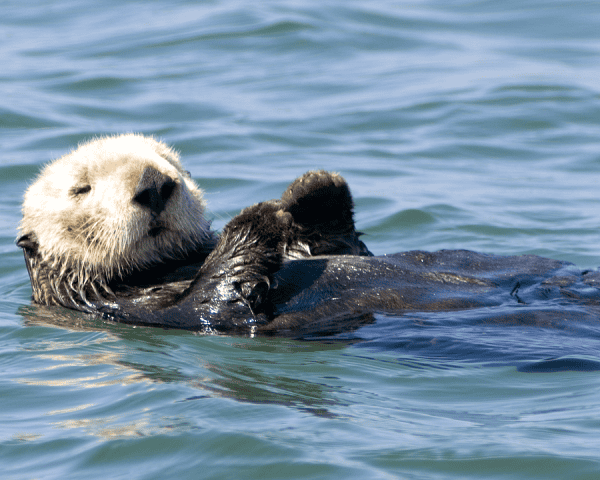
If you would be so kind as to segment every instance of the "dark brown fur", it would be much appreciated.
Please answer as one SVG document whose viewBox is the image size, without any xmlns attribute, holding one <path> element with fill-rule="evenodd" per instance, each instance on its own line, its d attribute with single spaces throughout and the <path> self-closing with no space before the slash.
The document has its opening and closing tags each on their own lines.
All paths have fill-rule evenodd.
<svg viewBox="0 0 600 480">
<path fill-rule="evenodd" d="M 117 308 L 99 308 L 108 318 L 127 323 L 197 330 L 208 333 L 216 332 L 297 336 L 345 331 L 373 321 L 375 313 L 401 314 L 410 311 L 430 312 L 481 309 L 486 315 L 506 322 L 551 325 L 564 316 L 583 319 L 596 318 L 600 307 L 600 291 L 597 287 L 599 274 L 576 271 L 570 263 L 534 256 L 502 257 L 461 250 L 430 253 L 418 251 L 380 257 L 327 255 L 288 261 L 284 253 L 294 241 L 297 229 L 307 228 L 276 200 L 247 208 L 226 226 L 216 248 L 207 259 L 189 288 L 178 294 L 149 295 L 141 301 L 123 303 Z"/>
</svg>

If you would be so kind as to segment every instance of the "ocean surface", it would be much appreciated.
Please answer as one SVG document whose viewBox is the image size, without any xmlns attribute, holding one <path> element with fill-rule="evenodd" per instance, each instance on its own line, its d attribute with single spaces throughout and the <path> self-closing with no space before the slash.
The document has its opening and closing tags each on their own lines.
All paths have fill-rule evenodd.
<svg viewBox="0 0 600 480">
<path fill-rule="evenodd" d="M 22 254 L 14 244 L 23 193 L 42 165 L 95 136 L 135 131 L 156 136 L 180 150 L 183 163 L 206 193 L 214 228 L 220 229 L 245 206 L 279 196 L 292 179 L 315 167 L 338 171 L 348 180 L 355 198 L 357 226 L 375 255 L 410 250 L 468 249 L 503 255 L 535 254 L 572 262 L 584 270 L 600 267 L 600 3 L 596 1 L 522 0 L 490 1 L 431 0 L 370 2 L 353 0 L 167 1 L 6 0 L 0 3 L 0 457 L 2 479 L 455 479 L 600 479 L 600 318 L 583 325 L 505 325 L 474 321 L 470 312 L 378 316 L 373 324 L 334 336 L 300 339 L 214 336 L 113 324 L 77 312 L 34 306 Z"/>
</svg>

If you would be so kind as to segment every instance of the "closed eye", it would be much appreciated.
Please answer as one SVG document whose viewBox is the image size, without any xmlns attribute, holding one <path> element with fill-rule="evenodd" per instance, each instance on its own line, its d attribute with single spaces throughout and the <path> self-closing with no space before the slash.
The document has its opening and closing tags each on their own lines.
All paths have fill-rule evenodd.
<svg viewBox="0 0 600 480">
<path fill-rule="evenodd" d="M 71 189 L 71 194 L 74 195 L 80 195 L 85 194 L 92 190 L 90 185 L 84 185 L 82 186 L 78 186 Z"/>
</svg>

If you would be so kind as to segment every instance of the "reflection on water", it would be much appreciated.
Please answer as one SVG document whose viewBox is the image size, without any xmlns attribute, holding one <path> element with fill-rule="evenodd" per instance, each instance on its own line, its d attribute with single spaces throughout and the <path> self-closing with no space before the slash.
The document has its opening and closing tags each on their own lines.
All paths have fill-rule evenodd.
<svg viewBox="0 0 600 480">
<path fill-rule="evenodd" d="M 153 365 L 135 361 L 128 353 L 112 351 L 94 354 L 37 353 L 36 357 L 47 365 L 24 378 L 15 378 L 16 382 L 27 385 L 45 387 L 100 388 L 159 382 L 164 383 L 183 383 L 201 391 L 183 401 L 191 401 L 215 396 L 259 404 L 270 403 L 288 406 L 320 416 L 332 416 L 327 407 L 335 403 L 329 396 L 330 390 L 323 385 L 280 375 L 271 375 L 264 372 L 264 367 L 269 361 L 259 361 L 258 365 L 215 363 L 205 360 L 195 367 L 206 371 L 202 377 L 186 375 L 181 369 L 166 365 Z M 65 341 L 41 342 L 27 349 L 40 352 L 67 351 L 77 348 L 88 347 L 96 348 L 122 340 L 133 344 L 136 352 L 156 352 L 168 356 L 173 346 L 168 337 L 161 339 L 162 330 L 149 327 L 135 327 L 118 325 L 100 320 L 92 315 L 81 314 L 58 307 L 31 306 L 20 310 L 28 325 L 55 326 L 81 332 L 105 332 L 93 340 L 89 337 L 86 343 Z M 119 422 L 120 416 L 104 418 L 71 420 L 54 424 L 62 428 L 82 428 L 104 437 L 109 431 L 119 435 L 140 434 L 148 424 L 146 420 L 132 428 L 120 426 L 108 430 L 106 426 Z M 310 353 L 314 343 L 288 345 L 270 344 L 241 344 L 237 346 L 253 352 L 278 353 L 292 354 L 297 350 Z M 76 412 L 94 407 L 94 403 L 71 407 L 46 413 L 50 415 Z M 345 341 L 336 345 L 330 342 L 326 348 L 342 349 L 349 342 Z M 83 367 L 101 367 L 94 376 L 87 375 L 90 369 Z M 172 331 L 173 336 L 194 336 L 184 331 Z M 86 371 L 86 376 L 75 376 L 74 371 Z M 47 372 L 57 370 L 50 380 Z"/>
</svg>

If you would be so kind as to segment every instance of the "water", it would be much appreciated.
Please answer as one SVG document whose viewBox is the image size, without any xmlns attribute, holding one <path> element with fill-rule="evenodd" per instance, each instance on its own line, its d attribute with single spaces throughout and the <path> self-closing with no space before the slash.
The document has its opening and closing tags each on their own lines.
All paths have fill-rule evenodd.
<svg viewBox="0 0 600 480">
<path fill-rule="evenodd" d="M 22 193 L 41 165 L 95 135 L 135 131 L 158 136 L 178 149 L 187 168 L 206 191 L 215 228 L 220 228 L 244 206 L 279 195 L 293 178 L 314 167 L 342 172 L 355 194 L 357 223 L 369 248 L 377 254 L 416 249 L 464 248 L 499 254 L 537 254 L 570 261 L 582 268 L 600 267 L 600 197 L 597 186 L 600 170 L 600 4 L 586 1 L 331 1 L 287 0 L 256 2 L 217 0 L 207 2 L 34 0 L 26 4 L 9 0 L 0 4 L 0 128 L 2 197 L 0 201 L 0 461 L 5 479 L 155 478 L 594 479 L 600 477 L 600 355 L 600 324 L 559 321 L 553 326 L 503 324 L 492 312 L 488 322 L 467 312 L 377 318 L 375 323 L 334 337 L 303 340 L 196 336 L 191 333 L 114 325 L 74 312 L 31 306 L 29 282 L 22 257 L 14 243 Z"/>
</svg>

